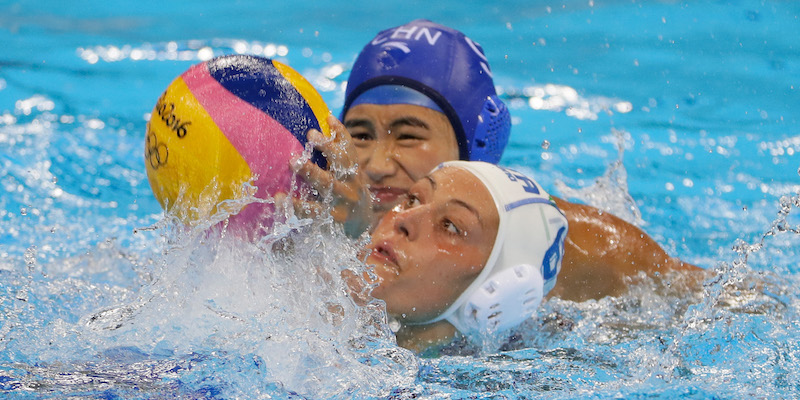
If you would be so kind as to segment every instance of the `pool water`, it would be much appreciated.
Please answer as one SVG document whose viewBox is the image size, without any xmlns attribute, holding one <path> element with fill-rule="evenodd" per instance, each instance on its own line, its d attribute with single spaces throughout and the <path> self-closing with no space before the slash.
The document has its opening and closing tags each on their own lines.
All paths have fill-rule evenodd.
<svg viewBox="0 0 800 400">
<path fill-rule="evenodd" d="M 18 398 L 510 398 L 797 398 L 800 394 L 800 281 L 800 87 L 800 4 L 790 1 L 563 0 L 468 4 L 461 2 L 352 2 L 344 4 L 195 1 L 191 6 L 165 2 L 21 1 L 0 4 L 0 297 L 0 396 Z M 395 346 L 380 304 L 358 305 L 345 295 L 341 271 L 362 272 L 364 267 L 353 255 L 357 246 L 327 221 L 294 220 L 255 245 L 179 228 L 165 219 L 148 185 L 142 158 L 145 124 L 158 97 L 170 82 L 191 65 L 220 54 L 247 53 L 279 59 L 308 77 L 334 111 L 341 108 L 344 82 L 357 51 L 380 30 L 422 17 L 461 29 L 485 48 L 502 98 L 511 106 L 514 132 L 501 164 L 526 170 L 553 193 L 608 210 L 640 226 L 671 254 L 710 271 L 701 290 L 691 290 L 685 275 L 658 281 L 638 276 L 625 296 L 578 303 L 553 298 L 544 304 L 538 318 L 523 325 L 513 346 L 474 354 L 421 358 Z"/>
</svg>

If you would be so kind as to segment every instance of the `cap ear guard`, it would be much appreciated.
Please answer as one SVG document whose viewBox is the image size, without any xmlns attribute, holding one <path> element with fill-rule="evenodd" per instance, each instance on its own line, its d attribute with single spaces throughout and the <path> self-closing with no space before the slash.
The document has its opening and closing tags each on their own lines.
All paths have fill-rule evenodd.
<svg viewBox="0 0 800 400">
<path fill-rule="evenodd" d="M 495 164 L 499 162 L 510 135 L 511 125 L 511 120 L 509 111 L 505 104 L 495 95 L 491 95 L 485 101 L 478 118 L 478 122 L 475 128 L 474 135 L 469 145 L 469 152 L 468 159 L 471 161 L 483 161 Z"/>
<path fill-rule="evenodd" d="M 557 233 L 555 239 L 545 255 L 540 269 L 528 264 L 522 264 L 496 272 L 467 299 L 465 306 L 459 309 L 460 318 L 449 318 L 460 332 L 499 332 L 513 327 L 534 316 L 546 293 L 552 289 L 556 282 L 556 276 L 561 269 L 567 228 L 562 226 Z"/>
<path fill-rule="evenodd" d="M 451 318 L 449 322 L 461 325 L 455 327 L 462 332 L 493 332 L 502 331 L 515 326 L 534 315 L 544 296 L 544 281 L 542 275 L 538 269 L 528 264 L 523 264 L 499 271 L 493 275 L 477 290 L 470 297 L 464 306 L 456 312 L 461 313 L 460 318 Z"/>
</svg>

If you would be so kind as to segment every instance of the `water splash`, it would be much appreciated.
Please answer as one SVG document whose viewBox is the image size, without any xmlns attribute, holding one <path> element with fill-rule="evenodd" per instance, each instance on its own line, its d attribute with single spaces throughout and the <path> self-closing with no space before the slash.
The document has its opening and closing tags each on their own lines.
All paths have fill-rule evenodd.
<svg viewBox="0 0 800 400">
<path fill-rule="evenodd" d="M 575 198 L 604 211 L 609 212 L 637 226 L 642 226 L 644 223 L 641 212 L 628 190 L 627 177 L 627 172 L 623 164 L 623 160 L 626 136 L 630 136 L 627 132 L 613 128 L 612 132 L 618 155 L 616 160 L 610 164 L 603 175 L 595 180 L 594 184 L 583 188 L 572 188 L 560 180 L 555 180 L 555 185 L 562 196 L 569 198 Z"/>
<path fill-rule="evenodd" d="M 9 327 L 3 326 L 0 344 L 10 352 L 0 371 L 6 385 L 21 391 L 49 390 L 66 395 L 109 389 L 122 396 L 148 397 L 164 393 L 194 393 L 212 389 L 223 397 L 261 397 L 290 393 L 315 398 L 381 397 L 414 381 L 418 361 L 409 351 L 397 347 L 388 326 L 382 301 L 357 304 L 349 295 L 343 272 L 356 277 L 368 272 L 355 254 L 362 244 L 349 239 L 334 223 L 289 218 L 286 224 L 258 242 L 245 241 L 223 229 L 209 230 L 204 226 L 196 229 L 176 228 L 169 219 L 152 228 L 167 236 L 159 253 L 147 262 L 126 266 L 141 273 L 136 287 L 125 288 L 122 282 L 88 291 L 95 294 L 80 298 L 81 289 L 98 278 L 85 276 L 70 281 L 21 279 L 19 286 L 29 292 L 27 300 L 16 303 L 35 303 L 37 312 L 25 312 Z M 127 261 L 99 252 L 89 256 L 93 264 Z M 27 272 L 35 268 L 35 249 L 27 259 Z M 46 316 L 43 302 L 58 307 Z M 76 310 L 65 309 L 70 303 L 82 303 Z M 70 274 L 78 273 L 73 262 Z"/>
<path fill-rule="evenodd" d="M 800 347 L 797 327 L 792 322 L 800 311 L 800 300 L 792 288 L 796 286 L 791 275 L 781 273 L 780 268 L 764 271 L 753 271 L 748 263 L 751 256 L 764 250 L 769 240 L 781 235 L 792 234 L 795 243 L 800 236 L 800 224 L 790 224 L 791 213 L 800 207 L 800 191 L 794 195 L 781 196 L 776 219 L 755 243 L 750 243 L 738 238 L 732 249 L 737 255 L 731 263 L 721 263 L 716 269 L 713 276 L 703 283 L 703 300 L 687 309 L 679 333 L 667 348 L 648 365 L 654 367 L 644 374 L 647 379 L 655 378 L 669 382 L 691 377 L 694 381 L 705 380 L 717 385 L 727 384 L 726 391 L 746 390 L 751 396 L 761 396 L 771 393 L 783 393 L 800 384 L 800 376 L 793 366 L 798 362 L 797 351 Z M 750 364 L 749 371 L 759 373 L 743 374 L 736 366 L 742 363 Z M 759 385 L 752 385 L 753 380 L 760 381 Z M 768 379 L 762 382 L 759 374 Z M 708 346 L 697 346 L 706 342 Z"/>
</svg>

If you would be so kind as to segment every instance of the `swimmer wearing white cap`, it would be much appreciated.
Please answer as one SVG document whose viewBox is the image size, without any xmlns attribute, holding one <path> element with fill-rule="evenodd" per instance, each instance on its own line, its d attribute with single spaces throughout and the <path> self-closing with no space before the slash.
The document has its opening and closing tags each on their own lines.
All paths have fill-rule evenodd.
<svg viewBox="0 0 800 400">
<path fill-rule="evenodd" d="M 544 295 L 554 287 L 564 252 L 564 242 L 567 232 L 567 220 L 550 197 L 536 182 L 519 172 L 482 162 L 446 162 L 410 188 L 408 200 L 386 214 L 373 232 L 367 262 L 372 265 L 379 281 L 371 295 L 386 302 L 388 313 L 402 324 L 397 336 L 399 345 L 418 351 L 452 338 L 456 330 L 467 337 L 475 337 L 512 328 L 534 315 Z"/>
</svg>

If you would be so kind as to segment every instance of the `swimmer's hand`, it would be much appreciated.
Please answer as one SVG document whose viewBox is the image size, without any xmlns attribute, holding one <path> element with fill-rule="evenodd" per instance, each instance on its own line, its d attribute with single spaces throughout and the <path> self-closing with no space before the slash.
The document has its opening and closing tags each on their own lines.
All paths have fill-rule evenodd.
<svg viewBox="0 0 800 400">
<path fill-rule="evenodd" d="M 372 226 L 372 198 L 366 181 L 360 172 L 357 162 L 358 156 L 350 134 L 342 123 L 330 114 L 326 119 L 331 129 L 331 137 L 326 137 L 320 132 L 313 129 L 308 131 L 307 140 L 327 159 L 328 169 L 323 169 L 311 161 L 291 163 L 291 168 L 321 194 L 321 198 L 332 198 L 332 207 L 331 214 L 336 221 L 344 224 L 345 232 L 352 237 L 358 237 Z M 324 210 L 321 204 L 293 198 L 294 205 L 298 214 L 308 216 L 320 213 Z"/>
</svg>

